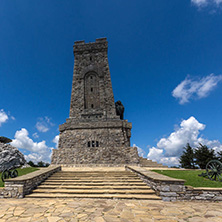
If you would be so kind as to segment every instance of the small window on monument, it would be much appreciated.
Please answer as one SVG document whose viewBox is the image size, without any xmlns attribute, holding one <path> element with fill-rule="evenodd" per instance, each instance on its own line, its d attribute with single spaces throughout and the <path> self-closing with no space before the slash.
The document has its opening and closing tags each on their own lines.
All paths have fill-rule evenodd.
<svg viewBox="0 0 222 222">
<path fill-rule="evenodd" d="M 95 141 L 92 141 L 92 147 L 95 147 Z"/>
<path fill-rule="evenodd" d="M 92 61 L 92 57 L 90 57 L 90 61 Z"/>
<path fill-rule="evenodd" d="M 90 141 L 88 141 L 88 147 L 90 147 Z"/>
<path fill-rule="evenodd" d="M 95 107 L 93 106 L 95 105 L 91 104 L 91 108 Z"/>
<path fill-rule="evenodd" d="M 93 79 L 92 75 L 90 78 Z"/>
<path fill-rule="evenodd" d="M 96 141 L 96 147 L 99 147 L 99 143 L 100 142 Z"/>
<path fill-rule="evenodd" d="M 93 92 L 93 88 L 91 88 L 91 92 Z"/>
</svg>

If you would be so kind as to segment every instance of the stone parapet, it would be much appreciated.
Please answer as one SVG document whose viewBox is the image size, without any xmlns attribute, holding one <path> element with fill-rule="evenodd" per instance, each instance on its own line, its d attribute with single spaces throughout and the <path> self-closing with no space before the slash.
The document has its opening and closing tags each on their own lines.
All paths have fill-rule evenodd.
<svg viewBox="0 0 222 222">
<path fill-rule="evenodd" d="M 196 188 L 189 186 L 187 186 L 185 195 L 180 195 L 180 199 L 185 200 L 197 200 L 218 201 L 222 201 L 222 188 L 216 188 L 200 187 L 196 187 Z"/>
<path fill-rule="evenodd" d="M 44 168 L 26 175 L 20 176 L 19 177 L 5 180 L 5 187 L 2 189 L 0 189 L 0 198 L 22 198 L 27 194 L 32 193 L 30 192 L 46 179 L 54 173 L 59 171 L 61 170 L 61 166 L 49 166 L 51 167 Z"/>
<path fill-rule="evenodd" d="M 179 199 L 181 193 L 185 193 L 186 189 L 184 184 L 185 180 L 171 178 L 171 177 L 166 176 L 138 167 L 126 166 L 126 170 L 129 170 L 136 173 L 142 180 L 154 190 L 155 190 L 156 194 L 161 197 L 162 200 L 167 201 L 175 201 Z"/>
<path fill-rule="evenodd" d="M 217 188 L 199 187 L 195 188 L 190 186 L 184 186 L 185 180 L 177 179 L 173 178 L 150 171 L 137 166 L 125 166 L 126 170 L 129 170 L 135 173 L 147 184 L 154 190 L 155 190 L 156 194 L 161 197 L 162 200 L 167 201 L 193 200 L 208 201 L 222 201 L 222 188 Z"/>
</svg>

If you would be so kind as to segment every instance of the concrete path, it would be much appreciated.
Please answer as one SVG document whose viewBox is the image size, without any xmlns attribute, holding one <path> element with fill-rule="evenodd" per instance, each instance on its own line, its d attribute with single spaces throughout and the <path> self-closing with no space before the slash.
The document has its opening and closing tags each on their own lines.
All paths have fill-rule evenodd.
<svg viewBox="0 0 222 222">
<path fill-rule="evenodd" d="M 24 222 L 29 221 L 60 222 L 64 221 L 77 222 L 87 221 L 92 222 L 117 222 L 115 221 L 124 222 L 151 222 L 155 221 L 162 222 L 207 222 L 222 222 L 222 207 L 221 203 L 199 202 L 170 202 L 141 200 L 124 200 L 90 199 L 25 199 L 0 199 L 0 222 L 9 221 L 13 222 L 18 221 Z"/>
</svg>

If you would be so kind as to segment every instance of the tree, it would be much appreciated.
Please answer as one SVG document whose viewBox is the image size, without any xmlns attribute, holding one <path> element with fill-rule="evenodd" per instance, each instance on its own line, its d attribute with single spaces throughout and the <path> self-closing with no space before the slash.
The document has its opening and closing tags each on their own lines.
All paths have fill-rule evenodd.
<svg viewBox="0 0 222 222">
<path fill-rule="evenodd" d="M 194 157 L 194 153 L 193 149 L 188 142 L 185 148 L 184 146 L 184 150 L 183 153 L 180 158 L 180 161 L 179 161 L 181 165 L 182 168 L 190 169 L 194 169 L 196 168 L 195 166 Z"/>
<path fill-rule="evenodd" d="M 217 158 L 221 163 L 222 161 L 222 151 L 218 152 L 217 153 Z"/>
<path fill-rule="evenodd" d="M 0 136 L 0 142 L 4 143 L 8 143 L 12 142 L 12 140 L 6 137 L 2 136 Z"/>
<path fill-rule="evenodd" d="M 195 161 L 198 166 L 202 169 L 205 169 L 207 164 L 210 160 L 217 159 L 215 154 L 214 150 L 210 149 L 205 145 L 202 145 L 201 142 L 195 151 L 195 157 L 196 161 Z"/>
<path fill-rule="evenodd" d="M 37 166 L 40 167 L 45 167 L 45 163 L 42 161 L 41 161 L 37 163 Z"/>
<path fill-rule="evenodd" d="M 29 165 L 32 167 L 33 167 L 37 166 L 31 161 L 29 161 L 28 164 Z"/>
</svg>

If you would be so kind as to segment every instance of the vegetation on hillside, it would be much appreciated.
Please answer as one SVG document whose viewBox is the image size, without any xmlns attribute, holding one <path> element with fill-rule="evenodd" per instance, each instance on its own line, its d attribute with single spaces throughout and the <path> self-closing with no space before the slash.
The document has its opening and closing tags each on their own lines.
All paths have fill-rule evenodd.
<svg viewBox="0 0 222 222">
<path fill-rule="evenodd" d="M 184 149 L 183 153 L 180 158 L 180 167 L 187 169 L 195 169 L 199 168 L 201 169 L 205 169 L 207 164 L 210 160 L 217 160 L 222 161 L 222 151 L 217 153 L 212 149 L 209 149 L 206 145 L 202 145 L 201 142 L 197 148 L 192 148 L 189 143 L 184 148 Z"/>
<path fill-rule="evenodd" d="M 178 179 L 182 179 L 186 180 L 185 185 L 189 185 L 195 187 L 222 187 L 222 182 L 216 181 L 212 181 L 207 178 L 198 176 L 200 174 L 203 172 L 205 172 L 205 170 L 153 170 L 153 171 L 170 177 Z"/>
<path fill-rule="evenodd" d="M 32 167 L 47 167 L 51 164 L 48 163 L 44 163 L 46 162 L 41 161 L 36 164 L 32 161 L 29 161 L 28 164 Z"/>
</svg>

